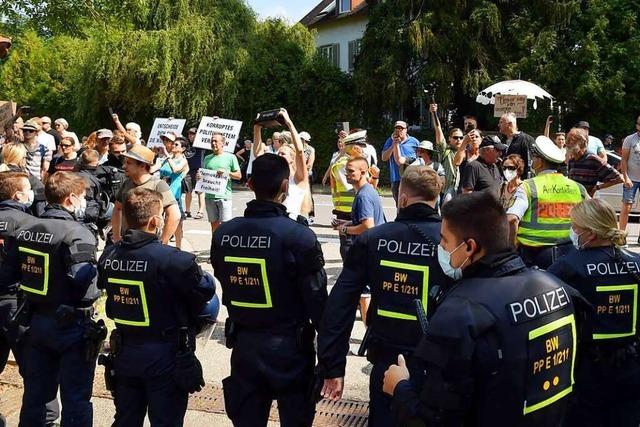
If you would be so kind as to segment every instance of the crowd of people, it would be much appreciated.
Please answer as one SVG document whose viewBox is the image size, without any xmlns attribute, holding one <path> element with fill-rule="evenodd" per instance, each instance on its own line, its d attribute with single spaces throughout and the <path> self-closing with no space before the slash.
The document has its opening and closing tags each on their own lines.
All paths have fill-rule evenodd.
<svg viewBox="0 0 640 427">
<path fill-rule="evenodd" d="M 337 149 L 321 181 L 331 187 L 334 229 L 338 231 L 343 268 L 329 294 L 322 247 L 309 225 L 315 220 L 312 188 L 315 153 L 309 132 L 300 132 L 285 109 L 278 114 L 284 129 L 262 139 L 266 130 L 260 120 L 253 124 L 253 137 L 234 154 L 225 151 L 225 135 L 211 134 L 211 151 L 194 148 L 195 127 L 184 136 L 165 132 L 158 146 L 146 146 L 139 124 L 123 124 L 113 113 L 113 129 L 101 129 L 80 140 L 66 120 L 35 116 L 23 121 L 19 113 L 4 131 L 0 180 L 0 237 L 3 241 L 0 268 L 0 353 L 3 368 L 11 349 L 25 384 L 19 424 L 24 427 L 51 425 L 57 417 L 57 392 L 59 387 L 64 426 L 92 426 L 91 393 L 98 355 L 114 397 L 116 426 L 142 426 L 147 413 L 152 426 L 182 426 L 189 395 L 204 386 L 202 368 L 195 354 L 197 337 L 208 334 L 218 312 L 217 283 L 229 316 L 225 321 L 226 345 L 232 349 L 230 376 L 223 380 L 226 413 L 235 426 L 266 425 L 273 399 L 277 400 L 281 425 L 311 426 L 319 398 L 339 399 L 343 394 L 350 337 L 358 308 L 367 329 L 360 351 L 371 363 L 369 425 L 636 426 L 640 421 L 640 348 L 637 317 L 640 256 L 626 249 L 626 221 L 640 184 L 640 116 L 634 133 L 625 138 L 619 170 L 609 164 L 606 149 L 583 122 L 551 139 L 549 119 L 544 134 L 535 138 L 518 130 L 516 117 L 510 113 L 499 118 L 498 133 L 480 131 L 476 118 L 465 116 L 462 127 L 442 129 L 434 103 L 435 142 L 411 137 L 407 123 L 399 119 L 379 155 L 389 166 L 391 190 L 398 211 L 395 220 L 386 219 L 378 189 L 379 172 L 377 151 L 363 128 L 338 132 Z M 205 211 L 212 230 L 210 257 L 214 275 L 203 273 L 193 254 L 180 250 L 186 218 L 203 218 Z M 242 216 L 232 216 L 232 181 L 244 182 L 255 194 Z M 213 194 L 195 191 L 206 170 L 227 181 L 223 191 Z M 621 215 L 597 195 L 600 189 L 623 184 Z M 94 303 L 106 294 L 106 314 L 116 325 L 107 341 L 107 327 L 95 317 Z M 98 239 L 106 241 L 98 257 Z M 192 215 L 194 192 L 198 210 Z"/>
</svg>

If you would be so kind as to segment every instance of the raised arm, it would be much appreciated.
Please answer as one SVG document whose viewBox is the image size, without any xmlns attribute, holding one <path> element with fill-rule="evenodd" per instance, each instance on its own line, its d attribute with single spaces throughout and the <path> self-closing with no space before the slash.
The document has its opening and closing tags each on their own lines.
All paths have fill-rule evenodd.
<svg viewBox="0 0 640 427">
<path fill-rule="evenodd" d="M 287 111 L 283 109 L 281 113 L 285 121 L 285 124 L 291 133 L 295 152 L 295 159 L 296 165 L 295 180 L 299 183 L 304 181 L 308 181 L 308 176 L 305 159 L 304 160 L 303 144 L 296 128 L 289 116 Z"/>
<path fill-rule="evenodd" d="M 547 118 L 545 125 L 544 134 L 546 137 L 550 138 L 550 129 L 551 125 L 553 122 L 553 116 L 549 115 Z"/>
<path fill-rule="evenodd" d="M 264 154 L 264 146 L 261 135 L 262 126 L 258 124 L 254 124 L 254 129 L 252 149 L 255 159 L 263 154 Z"/>
<path fill-rule="evenodd" d="M 112 118 L 117 130 L 122 131 L 123 135 L 130 143 L 134 144 L 138 142 L 135 136 L 130 135 L 126 130 L 126 129 L 122 124 L 119 118 L 118 114 L 113 113 L 115 114 L 112 114 Z"/>
<path fill-rule="evenodd" d="M 445 146 L 442 148 L 446 148 L 446 141 L 440 122 L 437 118 L 437 114 L 438 104 L 430 104 L 429 109 L 430 112 L 436 120 L 433 120 L 435 135 L 435 142 L 437 146 Z"/>
</svg>

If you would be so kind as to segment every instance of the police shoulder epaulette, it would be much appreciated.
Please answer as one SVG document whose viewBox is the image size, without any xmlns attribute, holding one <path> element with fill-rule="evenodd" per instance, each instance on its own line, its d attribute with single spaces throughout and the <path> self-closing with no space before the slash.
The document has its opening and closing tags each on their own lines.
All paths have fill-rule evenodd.
<svg viewBox="0 0 640 427">
<path fill-rule="evenodd" d="M 296 222 L 303 225 L 308 227 L 309 225 L 307 218 L 303 217 L 305 216 L 298 215 L 296 219 Z"/>
</svg>

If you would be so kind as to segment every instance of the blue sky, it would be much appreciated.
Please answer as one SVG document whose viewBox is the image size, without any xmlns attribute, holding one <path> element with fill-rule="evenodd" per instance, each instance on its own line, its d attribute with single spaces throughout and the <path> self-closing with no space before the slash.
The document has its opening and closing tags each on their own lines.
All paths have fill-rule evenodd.
<svg viewBox="0 0 640 427">
<path fill-rule="evenodd" d="M 247 3 L 258 13 L 259 18 L 274 17 L 284 17 L 293 23 L 298 21 L 320 2 L 320 0 L 247 0 Z"/>
</svg>

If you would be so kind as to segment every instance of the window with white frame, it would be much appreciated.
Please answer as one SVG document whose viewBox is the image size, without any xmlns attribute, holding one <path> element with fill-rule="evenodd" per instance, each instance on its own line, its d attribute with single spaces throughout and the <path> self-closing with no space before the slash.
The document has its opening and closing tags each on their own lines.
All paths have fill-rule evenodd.
<svg viewBox="0 0 640 427">
<path fill-rule="evenodd" d="M 328 44 L 330 45 L 325 45 L 317 47 L 317 52 L 319 55 L 338 68 L 340 67 L 339 54 L 339 44 Z"/>
<path fill-rule="evenodd" d="M 338 13 L 340 14 L 344 13 L 352 11 L 351 10 L 351 0 L 337 0 L 338 4 Z"/>
</svg>

